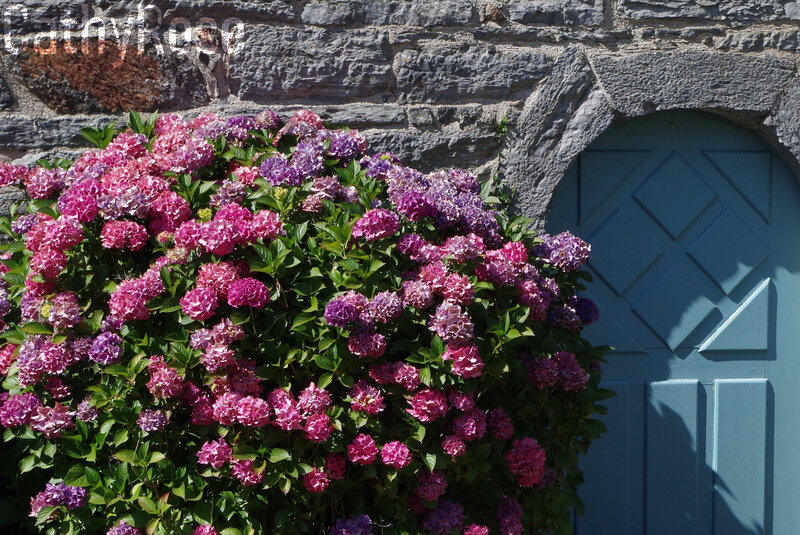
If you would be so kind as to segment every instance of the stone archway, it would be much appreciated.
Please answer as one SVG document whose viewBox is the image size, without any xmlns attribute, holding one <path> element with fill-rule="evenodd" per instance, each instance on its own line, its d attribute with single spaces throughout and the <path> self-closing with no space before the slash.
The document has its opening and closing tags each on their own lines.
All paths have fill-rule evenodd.
<svg viewBox="0 0 800 535">
<path fill-rule="evenodd" d="M 587 56 L 581 47 L 569 47 L 559 56 L 548 79 L 527 99 L 510 135 L 504 155 L 506 182 L 517 190 L 517 206 L 520 211 L 535 220 L 541 229 L 549 212 L 553 194 L 572 161 L 614 121 L 641 116 L 657 111 L 682 109 L 712 112 L 759 132 L 784 158 L 800 178 L 800 79 L 795 78 L 797 67 L 794 61 L 769 54 L 760 55 L 704 51 L 648 52 L 620 55 L 605 53 Z"/>
</svg>

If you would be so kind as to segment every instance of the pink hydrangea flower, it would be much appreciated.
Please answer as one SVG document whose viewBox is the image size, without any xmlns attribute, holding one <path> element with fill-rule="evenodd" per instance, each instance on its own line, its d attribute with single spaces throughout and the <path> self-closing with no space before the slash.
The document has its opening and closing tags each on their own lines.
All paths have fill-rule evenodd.
<svg viewBox="0 0 800 535">
<path fill-rule="evenodd" d="M 219 263 L 212 263 L 204 264 L 198 271 L 196 287 L 201 288 L 213 288 L 218 294 L 221 299 L 226 299 L 229 290 L 232 284 L 239 279 L 239 273 L 234 262 L 224 261 Z"/>
<path fill-rule="evenodd" d="M 277 387 L 269 394 L 268 399 L 269 403 L 273 410 L 274 414 L 273 424 L 281 429 L 286 430 L 301 429 L 301 423 L 302 419 L 296 403 L 291 393 Z"/>
<path fill-rule="evenodd" d="M 178 396 L 183 391 L 184 385 L 182 378 L 178 370 L 167 366 L 162 356 L 157 355 L 151 357 L 148 369 L 150 380 L 147 384 L 148 389 L 154 397 L 165 399 Z"/>
<path fill-rule="evenodd" d="M 486 525 L 471 524 L 465 528 L 464 535 L 489 535 L 489 529 Z"/>
<path fill-rule="evenodd" d="M 473 409 L 456 418 L 453 422 L 453 429 L 456 436 L 460 439 L 466 441 L 478 440 L 483 437 L 486 431 L 486 416 L 484 412 L 478 409 Z"/>
<path fill-rule="evenodd" d="M 235 422 L 238 415 L 237 406 L 242 397 L 241 395 L 235 392 L 227 392 L 218 397 L 214 403 L 212 411 L 214 420 L 225 426 L 230 426 Z"/>
<path fill-rule="evenodd" d="M 466 378 L 471 378 L 480 377 L 484 365 L 481 359 L 478 347 L 475 344 L 466 346 L 452 344 L 448 344 L 446 349 L 441 358 L 446 361 L 452 361 L 453 366 L 452 368 L 454 375 Z"/>
<path fill-rule="evenodd" d="M 264 427 L 269 423 L 270 417 L 270 407 L 266 400 L 252 396 L 247 396 L 240 399 L 237 404 L 237 420 L 242 424 L 249 427 Z"/>
<path fill-rule="evenodd" d="M 512 422 L 509 416 L 503 408 L 499 407 L 488 412 L 487 419 L 487 425 L 495 439 L 502 440 L 510 439 L 514 435 L 514 430 Z"/>
<path fill-rule="evenodd" d="M 206 441 L 196 455 L 200 464 L 210 465 L 214 468 L 219 468 L 223 466 L 232 459 L 232 447 L 223 439 L 221 438 L 215 441 Z"/>
<path fill-rule="evenodd" d="M 418 473 L 417 477 L 418 485 L 415 492 L 417 496 L 426 501 L 436 501 L 444 494 L 448 485 L 444 473 L 438 470 L 431 472 L 424 470 Z"/>
<path fill-rule="evenodd" d="M 388 466 L 392 466 L 399 470 L 409 465 L 412 459 L 412 456 L 410 451 L 406 445 L 399 441 L 393 441 L 384 445 L 380 453 L 382 462 Z"/>
<path fill-rule="evenodd" d="M 372 464 L 375 460 L 379 452 L 376 444 L 373 438 L 367 434 L 362 433 L 356 436 L 352 444 L 348 445 L 347 450 L 348 458 L 353 462 L 364 465 Z"/>
<path fill-rule="evenodd" d="M 218 305 L 217 293 L 214 289 L 207 287 L 200 287 L 189 291 L 181 298 L 180 303 L 182 309 L 184 313 L 193 319 L 200 321 L 206 320 L 213 316 Z"/>
<path fill-rule="evenodd" d="M 101 233 L 101 243 L 104 248 L 121 250 L 126 249 L 137 251 L 143 247 L 147 242 L 149 238 L 146 228 L 142 225 L 132 221 L 118 220 L 112 220 L 105 223 Z"/>
<path fill-rule="evenodd" d="M 329 438 L 334 429 L 329 416 L 323 413 L 309 415 L 305 423 L 304 430 L 304 436 L 309 440 L 313 442 L 323 442 Z"/>
<path fill-rule="evenodd" d="M 463 455 L 466 451 L 466 446 L 465 442 L 455 435 L 448 435 L 441 441 L 442 449 L 453 458 Z"/>
<path fill-rule="evenodd" d="M 447 399 L 444 393 L 439 390 L 431 389 L 423 389 L 416 393 L 410 401 L 411 408 L 405 410 L 410 414 L 422 422 L 430 422 L 442 417 L 447 413 L 448 407 Z"/>
<path fill-rule="evenodd" d="M 365 380 L 359 380 L 354 384 L 349 393 L 351 400 L 351 406 L 353 410 L 363 412 L 369 414 L 377 414 L 383 411 L 385 407 L 383 396 L 378 388 L 369 385 Z"/>
<path fill-rule="evenodd" d="M 264 477 L 264 471 L 257 472 L 254 468 L 254 460 L 242 460 L 238 459 L 232 461 L 232 473 L 244 486 L 253 486 L 263 481 Z"/>
<path fill-rule="evenodd" d="M 201 525 L 194 530 L 192 535 L 219 535 L 219 533 L 213 526 L 209 525 Z"/>
<path fill-rule="evenodd" d="M 302 416 L 307 417 L 311 415 L 323 412 L 331 405 L 331 398 L 330 393 L 319 387 L 313 382 L 300 393 L 297 406 Z"/>
<path fill-rule="evenodd" d="M 383 209 L 374 209 L 366 212 L 354 225 L 351 233 L 354 238 L 363 238 L 368 241 L 373 241 L 391 236 L 397 233 L 400 228 L 400 221 L 398 216 L 393 212 Z"/>
<path fill-rule="evenodd" d="M 331 480 L 339 480 L 344 479 L 346 470 L 346 462 L 343 456 L 335 454 L 330 454 L 326 456 L 326 472 Z"/>
<path fill-rule="evenodd" d="M 252 308 L 264 308 L 271 296 L 269 291 L 264 283 L 252 278 L 242 278 L 232 283 L 228 291 L 227 299 L 229 304 L 235 308 L 242 306 L 248 306 Z"/>
<path fill-rule="evenodd" d="M 303 482 L 305 487 L 309 492 L 320 493 L 325 491 L 330 483 L 328 476 L 325 471 L 314 469 L 312 471 L 306 474 L 303 478 Z"/>
<path fill-rule="evenodd" d="M 544 474 L 546 457 L 544 449 L 538 443 L 535 439 L 527 437 L 522 439 L 514 441 L 511 450 L 506 453 L 505 458 L 507 464 L 510 472 L 517 476 L 520 486 L 525 487 L 531 487 L 538 483 Z"/>
</svg>

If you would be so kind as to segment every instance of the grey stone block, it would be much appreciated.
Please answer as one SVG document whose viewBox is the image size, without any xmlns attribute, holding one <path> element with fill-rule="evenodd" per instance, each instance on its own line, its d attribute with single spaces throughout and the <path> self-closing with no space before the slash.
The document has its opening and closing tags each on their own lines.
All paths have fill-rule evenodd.
<svg viewBox="0 0 800 535">
<path fill-rule="evenodd" d="M 0 110 L 4 110 L 10 108 L 13 104 L 13 97 L 9 89 L 4 80 L 0 77 Z"/>
<path fill-rule="evenodd" d="M 305 4 L 301 13 L 301 23 L 324 26 L 363 23 L 365 18 L 364 3 L 357 0 L 313 0 Z"/>
<path fill-rule="evenodd" d="M 613 120 L 613 112 L 604 95 L 595 84 L 589 65 L 582 51 L 575 47 L 570 47 L 563 52 L 556 61 L 552 73 L 539 90 L 529 97 L 511 130 L 504 153 L 506 182 L 516 191 L 515 205 L 517 209 L 543 226 L 554 191 L 574 158 L 598 136 Z"/>
<path fill-rule="evenodd" d="M 528 24 L 533 23 L 559 25 L 596 25 L 604 22 L 603 0 L 516 0 L 508 3 L 507 9 L 510 21 Z"/>
<path fill-rule="evenodd" d="M 0 147 L 7 149 L 17 149 L 26 151 L 33 149 L 47 149 L 55 147 L 66 147 L 87 146 L 88 142 L 80 135 L 80 130 L 85 127 L 92 126 L 105 126 L 118 118 L 110 116 L 65 116 L 49 118 L 32 118 L 21 114 L 9 113 L 3 115 L 0 121 Z"/>
<path fill-rule="evenodd" d="M 390 24 L 395 25 L 420 26 L 426 27 L 433 26 L 459 26 L 469 23 L 473 16 L 473 6 L 471 1 L 459 0 L 365 0 L 365 16 L 367 24 L 384 25 Z"/>
<path fill-rule="evenodd" d="M 718 1 L 696 0 L 622 0 L 620 7 L 623 14 L 633 19 L 664 19 L 685 18 L 740 21 L 758 20 L 793 19 L 800 18 L 800 6 L 796 2 L 784 0 L 728 0 Z"/>
<path fill-rule="evenodd" d="M 370 150 L 377 152 L 391 152 L 400 158 L 403 163 L 425 172 L 443 168 L 457 167 L 462 168 L 475 168 L 494 158 L 499 150 L 492 130 L 462 130 L 458 128 L 450 128 L 441 130 L 421 131 L 405 129 L 372 129 L 363 131 L 370 144 Z"/>
<path fill-rule="evenodd" d="M 800 79 L 794 78 L 791 82 L 775 110 L 764 122 L 765 127 L 771 127 L 776 143 L 788 157 L 786 159 L 792 166 L 796 173 L 800 172 Z"/>
<path fill-rule="evenodd" d="M 528 90 L 545 77 L 553 61 L 547 54 L 526 48 L 497 47 L 489 45 L 468 45 L 460 46 L 447 42 L 429 42 L 419 50 L 406 50 L 396 55 L 393 66 L 401 101 L 412 102 L 454 102 L 481 99 L 507 99 L 522 91 Z"/>
<path fill-rule="evenodd" d="M 746 110 L 753 113 L 768 113 L 795 72 L 794 62 L 767 55 L 694 51 L 643 53 L 623 56 L 599 55 L 592 58 L 593 67 L 601 85 L 608 95 L 615 110 L 627 116 L 638 116 L 658 110 L 679 109 L 734 110 Z"/>
<path fill-rule="evenodd" d="M 0 187 L 0 216 L 9 216 L 12 205 L 24 200 L 26 196 L 22 189 L 12 186 L 7 186 L 3 187 Z M 2 238 L 7 239 L 4 235 Z"/>
<path fill-rule="evenodd" d="M 392 83 L 391 58 L 387 32 L 373 29 L 345 31 L 333 31 L 322 29 L 302 29 L 290 27 L 247 26 L 240 50 L 230 58 L 229 79 L 233 93 L 243 99 L 267 103 L 307 102 L 311 101 L 336 103 L 358 99 L 373 101 L 383 101 L 390 97 L 390 87 Z"/>
</svg>

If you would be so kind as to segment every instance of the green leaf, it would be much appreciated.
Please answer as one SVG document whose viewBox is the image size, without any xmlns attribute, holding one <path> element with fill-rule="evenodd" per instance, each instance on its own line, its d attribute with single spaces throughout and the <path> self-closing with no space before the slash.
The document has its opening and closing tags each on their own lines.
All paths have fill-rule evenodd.
<svg viewBox="0 0 800 535">
<path fill-rule="evenodd" d="M 24 473 L 28 472 L 34 468 L 36 460 L 33 455 L 29 455 L 20 460 L 19 467 L 20 473 Z"/>
<path fill-rule="evenodd" d="M 424 464 L 426 465 L 431 472 L 433 472 L 435 468 L 437 460 L 436 454 L 432 453 L 426 453 L 423 457 Z"/>
<path fill-rule="evenodd" d="M 128 449 L 124 449 L 126 450 L 121 450 L 115 453 L 114 452 L 114 457 L 123 462 L 128 463 L 133 463 L 135 458 L 135 451 Z"/>
<path fill-rule="evenodd" d="M 21 330 L 27 334 L 41 334 L 52 335 L 53 333 L 52 327 L 38 322 L 28 322 L 20 327 Z"/>
<path fill-rule="evenodd" d="M 153 500 L 146 496 L 138 496 L 137 502 L 142 509 L 144 511 L 149 514 L 158 514 L 159 511 L 158 508 Z"/>
<path fill-rule="evenodd" d="M 140 114 L 135 111 L 131 111 L 129 115 L 129 124 L 132 130 L 136 133 L 141 134 L 145 134 L 145 128 Z"/>
<path fill-rule="evenodd" d="M 151 456 L 150 457 L 148 463 L 151 464 L 159 462 L 165 459 L 166 459 L 166 457 L 164 453 L 160 452 L 154 452 L 149 455 Z"/>
<path fill-rule="evenodd" d="M 42 508 L 38 513 L 36 519 L 36 526 L 40 525 L 48 521 L 53 512 L 58 508 L 54 506 L 48 506 Z"/>
<path fill-rule="evenodd" d="M 269 460 L 272 463 L 276 463 L 285 460 L 291 459 L 291 454 L 287 450 L 279 448 L 274 448 L 270 451 Z"/>
<path fill-rule="evenodd" d="M 89 483 L 86 477 L 85 471 L 85 467 L 80 465 L 73 465 L 64 477 L 64 483 L 71 486 L 77 486 L 84 487 L 88 485 Z"/>
</svg>

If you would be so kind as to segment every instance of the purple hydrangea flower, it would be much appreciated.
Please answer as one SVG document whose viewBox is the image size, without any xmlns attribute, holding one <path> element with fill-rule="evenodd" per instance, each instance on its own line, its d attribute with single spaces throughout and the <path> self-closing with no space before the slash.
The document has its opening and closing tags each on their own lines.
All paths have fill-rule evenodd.
<svg viewBox="0 0 800 535">
<path fill-rule="evenodd" d="M 373 320 L 379 323 L 387 324 L 399 318 L 403 311 L 403 303 L 399 296 L 394 292 L 386 291 L 377 294 L 370 302 L 365 311 L 369 320 Z"/>
<path fill-rule="evenodd" d="M 600 315 L 597 306 L 591 299 L 580 296 L 573 296 L 569 298 L 568 302 L 571 308 L 574 309 L 580 320 L 583 326 L 588 325 L 598 320 Z"/>
<path fill-rule="evenodd" d="M 463 508 L 460 504 L 447 500 L 439 500 L 437 508 L 429 512 L 425 519 L 424 526 L 427 531 L 440 535 L 448 535 L 454 530 L 460 530 L 464 523 L 465 518 Z"/>
<path fill-rule="evenodd" d="M 141 411 L 137 422 L 142 430 L 150 432 L 161 430 L 167 425 L 168 419 L 162 411 L 145 409 Z"/>
<path fill-rule="evenodd" d="M 543 235 L 544 242 L 537 245 L 534 249 L 534 253 L 541 257 L 545 261 L 566 272 L 572 271 L 578 269 L 589 260 L 591 248 L 588 244 L 578 237 L 566 231 L 555 236 L 547 235 Z"/>
<path fill-rule="evenodd" d="M 41 405 L 40 399 L 34 393 L 24 393 L 9 397 L 0 408 L 0 423 L 5 427 L 13 427 L 25 425 L 29 423 L 30 419 Z"/>
<path fill-rule="evenodd" d="M 332 529 L 331 527 L 331 535 L 372 535 L 372 523 L 370 517 L 367 515 L 363 514 L 347 519 L 338 519 Z"/>
<path fill-rule="evenodd" d="M 281 120 L 278 114 L 274 110 L 268 109 L 260 112 L 254 117 L 254 126 L 257 128 L 264 129 L 272 131 L 276 131 L 280 128 Z"/>
<path fill-rule="evenodd" d="M 34 213 L 26 214 L 19 217 L 12 223 L 11 227 L 12 231 L 18 234 L 25 234 L 38 220 L 38 214 Z"/>
<path fill-rule="evenodd" d="M 360 151 L 358 141 L 346 131 L 335 131 L 332 135 L 328 153 L 335 158 L 343 159 L 346 158 L 352 158 L 358 155 Z"/>
<path fill-rule="evenodd" d="M 124 520 L 120 520 L 118 524 L 108 530 L 106 535 L 142 535 L 143 531 L 139 528 L 134 527 L 130 525 Z"/>
<path fill-rule="evenodd" d="M 267 180 L 274 186 L 286 185 L 287 186 L 299 186 L 302 182 L 303 178 L 299 170 L 292 166 L 286 158 L 282 155 L 277 155 L 267 159 L 260 165 L 259 170 L 260 175 Z"/>
<path fill-rule="evenodd" d="M 464 345 L 470 342 L 473 337 L 474 326 L 468 314 L 464 313 L 459 305 L 453 302 L 445 300 L 441 304 L 437 306 L 435 313 L 431 318 L 429 326 L 432 331 L 436 332 L 445 343 L 451 343 Z"/>
<path fill-rule="evenodd" d="M 122 351 L 121 345 L 122 339 L 119 335 L 113 332 L 103 332 L 95 338 L 89 350 L 89 358 L 94 361 L 105 365 L 119 363 Z"/>
<path fill-rule="evenodd" d="M 337 297 L 330 301 L 326 307 L 324 315 L 328 324 L 335 327 L 345 327 L 346 325 L 359 319 L 359 308 L 342 297 Z"/>
</svg>

